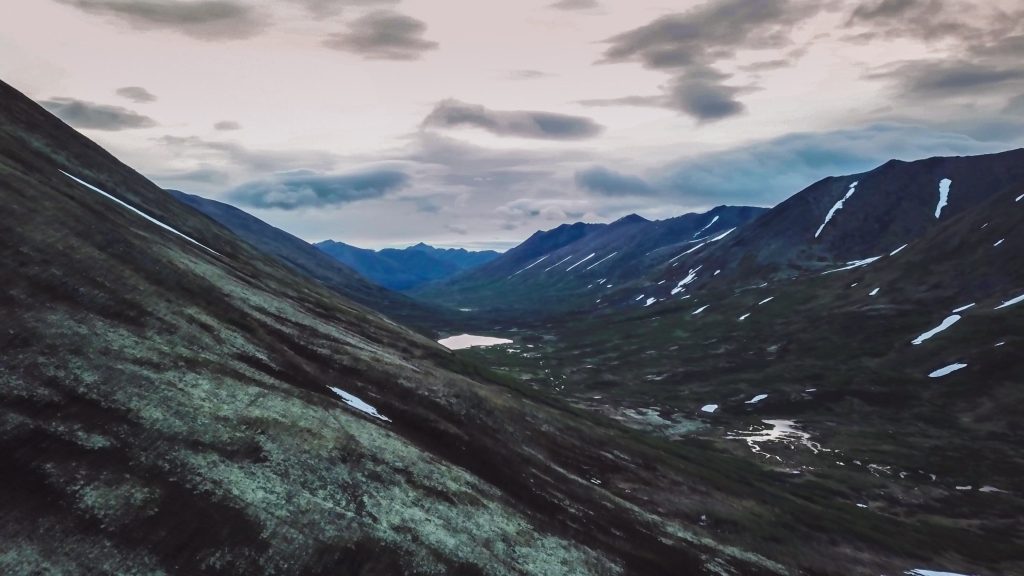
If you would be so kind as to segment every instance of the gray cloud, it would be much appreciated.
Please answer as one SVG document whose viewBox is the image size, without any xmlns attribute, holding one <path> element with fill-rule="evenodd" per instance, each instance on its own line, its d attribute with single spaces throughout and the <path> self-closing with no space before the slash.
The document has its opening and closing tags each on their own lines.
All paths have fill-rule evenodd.
<svg viewBox="0 0 1024 576">
<path fill-rule="evenodd" d="M 669 102 L 676 108 L 703 122 L 715 121 L 739 114 L 745 110 L 745 106 L 734 96 L 740 91 L 738 88 L 721 84 L 715 78 L 699 78 L 691 76 L 678 78 L 670 90 Z"/>
<path fill-rule="evenodd" d="M 822 3 L 814 0 L 714 0 L 684 13 L 663 16 L 646 25 L 609 38 L 604 61 L 610 63 L 637 62 L 650 69 L 666 71 L 674 76 L 666 100 L 672 107 L 701 121 L 716 121 L 741 113 L 745 108 L 735 97 L 740 88 L 725 84 L 730 77 L 714 68 L 721 62 L 733 58 L 738 50 L 776 48 L 788 45 L 791 31 L 794 27 L 822 9 Z"/>
<path fill-rule="evenodd" d="M 1006 149 L 1006 142 L 983 142 L 960 133 L 937 127 L 892 123 L 869 125 L 863 128 L 821 133 L 798 133 L 725 151 L 701 155 L 675 162 L 659 170 L 648 180 L 662 195 L 715 204 L 729 203 L 771 206 L 818 180 L 829 175 L 853 174 L 871 169 L 892 158 L 911 160 L 940 155 L 957 155 L 987 153 Z"/>
<path fill-rule="evenodd" d="M 215 130 L 222 131 L 232 131 L 241 129 L 241 124 L 235 121 L 226 120 L 217 122 L 214 125 Z"/>
<path fill-rule="evenodd" d="M 38 102 L 46 109 L 73 127 L 78 128 L 111 131 L 115 131 L 153 127 L 158 125 L 152 118 L 122 107 L 95 103 L 64 97 L 56 97 L 51 99 Z"/>
<path fill-rule="evenodd" d="M 144 88 L 137 86 L 128 86 L 116 89 L 116 94 L 133 102 L 138 103 L 147 103 L 156 101 L 157 97 Z"/>
<path fill-rule="evenodd" d="M 868 73 L 866 78 L 887 80 L 896 88 L 898 96 L 919 103 L 922 98 L 939 100 L 952 97 L 1018 93 L 1024 77 L 1019 64 L 1024 52 L 1024 39 L 1019 24 L 1024 18 L 1024 10 L 1018 2 L 953 0 L 872 0 L 858 5 L 850 15 L 847 25 L 852 41 L 867 42 L 878 40 L 907 39 L 922 41 L 941 56 L 897 63 Z"/>
<path fill-rule="evenodd" d="M 537 70 L 526 69 L 522 70 L 516 70 L 509 73 L 509 78 L 516 80 L 528 80 L 541 78 L 550 76 L 550 74 Z"/>
<path fill-rule="evenodd" d="M 491 110 L 479 105 L 470 104 L 454 100 L 446 100 L 438 103 L 421 124 L 425 127 L 448 128 L 471 127 L 482 129 L 499 136 L 555 140 L 578 140 L 594 137 L 604 129 L 590 118 L 563 114 L 537 111 L 501 111 Z"/>
<path fill-rule="evenodd" d="M 1008 68 L 989 66 L 975 62 L 959 61 L 926 61 L 904 63 L 886 72 L 875 76 L 894 80 L 907 95 L 920 96 L 941 97 L 965 92 L 975 95 L 977 91 L 1024 79 L 1024 70 L 1019 67 Z"/>
<path fill-rule="evenodd" d="M 295 171 L 275 175 L 271 177 L 246 183 L 228 193 L 227 199 L 241 205 L 256 208 L 290 210 L 309 208 L 337 206 L 363 200 L 382 197 L 407 185 L 410 179 L 405 173 L 394 170 L 381 169 L 344 174 L 327 174 L 308 171 Z"/>
<path fill-rule="evenodd" d="M 254 150 L 236 142 L 208 140 L 197 137 L 164 136 L 154 139 L 167 153 L 194 161 L 224 166 L 251 173 L 256 172 L 260 173 L 277 172 L 298 169 L 312 169 L 327 170 L 334 166 L 337 159 L 334 155 L 326 152 L 313 150 Z"/>
<path fill-rule="evenodd" d="M 230 180 L 230 175 L 226 172 L 211 166 L 205 165 L 195 169 L 176 172 L 168 172 L 151 175 L 153 179 L 160 182 L 174 183 L 179 184 L 193 184 L 222 185 L 227 184 Z"/>
<path fill-rule="evenodd" d="M 264 29 L 267 23 L 254 7 L 235 0 L 56 0 L 88 13 L 113 19 L 140 30 L 166 30 L 180 33 L 198 39 L 211 41 L 247 38 L 255 35 Z"/>
<path fill-rule="evenodd" d="M 601 196 L 626 196 L 649 195 L 655 192 L 646 181 L 639 177 L 620 173 L 600 166 L 596 166 L 575 173 L 575 181 L 578 187 Z"/>
<path fill-rule="evenodd" d="M 1024 116 L 1024 94 L 1020 94 L 1010 99 L 1007 104 L 1004 111 L 1008 114 Z"/>
<path fill-rule="evenodd" d="M 313 15 L 322 18 L 336 15 L 350 7 L 385 6 L 398 4 L 400 0 L 293 0 L 302 5 Z"/>
<path fill-rule="evenodd" d="M 663 95 L 632 95 L 623 97 L 579 100 L 578 103 L 585 106 L 601 107 L 610 106 L 658 107 L 671 107 L 668 98 Z"/>
<path fill-rule="evenodd" d="M 950 39 L 967 44 L 979 44 L 1010 34 L 1016 27 L 1014 20 L 1020 16 L 1019 6 L 1016 14 L 1004 10 L 1002 5 L 1009 6 L 1010 2 L 994 0 L 869 0 L 859 4 L 850 14 L 847 27 L 856 31 L 858 40 L 867 41 L 883 38 L 911 38 L 929 41 Z"/>
<path fill-rule="evenodd" d="M 438 47 L 438 43 L 422 38 L 427 28 L 425 23 L 412 17 L 388 10 L 378 10 L 365 15 L 350 22 L 347 32 L 332 34 L 323 44 L 332 49 L 357 54 L 368 59 L 391 60 L 416 60 L 425 53 Z"/>
<path fill-rule="evenodd" d="M 560 0 L 549 5 L 549 7 L 562 10 L 586 10 L 600 7 L 600 3 L 596 0 Z"/>
</svg>

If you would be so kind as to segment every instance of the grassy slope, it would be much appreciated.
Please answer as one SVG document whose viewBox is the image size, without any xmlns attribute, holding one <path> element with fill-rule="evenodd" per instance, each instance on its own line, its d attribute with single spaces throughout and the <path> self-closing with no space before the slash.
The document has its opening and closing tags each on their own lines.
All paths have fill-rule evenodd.
<svg viewBox="0 0 1024 576">
<path fill-rule="evenodd" d="M 420 336 L 346 300 L 252 249 L 215 223 L 186 207 L 10 89 L 0 85 L 0 195 L 9 223 L 0 230 L 0 266 L 5 282 L 0 297 L 0 486 L 0 571 L 6 573 L 305 574 L 678 574 L 730 569 L 746 574 L 772 574 L 784 569 L 756 556 L 717 544 L 694 523 L 689 509 L 709 499 L 729 507 L 729 497 L 703 486 L 713 467 L 692 469 L 697 453 L 671 457 L 614 425 L 504 385 Z M 216 255 L 162 230 L 59 174 L 61 168 L 121 198 L 216 250 Z M 374 405 L 393 422 L 386 425 L 361 416 L 339 402 L 327 386 L 338 386 Z M 721 466 L 747 481 L 756 481 L 759 471 L 728 459 Z M 670 506 L 652 504 L 672 493 Z"/>
<path fill-rule="evenodd" d="M 938 228 L 896 255 L 862 269 L 776 281 L 764 287 L 736 288 L 727 280 L 709 283 L 687 299 L 632 311 L 530 327 L 514 347 L 473 351 L 467 355 L 571 400 L 577 405 L 686 442 L 705 437 L 720 449 L 746 454 L 747 445 L 724 437 L 770 418 L 796 418 L 822 446 L 839 452 L 819 453 L 778 444 L 768 450 L 782 459 L 768 458 L 767 463 L 829 486 L 828 500 L 848 506 L 865 502 L 880 522 L 902 520 L 914 528 L 886 536 L 895 547 L 915 548 L 934 566 L 961 567 L 964 573 L 1009 573 L 1022 569 L 1024 500 L 1013 488 L 1024 473 L 1019 348 L 1024 327 L 1024 305 L 995 311 L 999 303 L 1024 293 L 1024 201 L 1014 201 L 1024 189 L 1012 188 Z M 917 347 L 909 341 L 936 325 L 954 309 L 976 301 L 956 326 Z M 968 368 L 940 380 L 926 377 L 930 372 L 954 362 L 968 363 Z M 712 417 L 699 409 L 712 402 L 721 406 Z M 745 402 L 761 392 L 770 396 L 754 406 Z M 987 484 L 1011 493 L 978 493 Z M 927 542 L 910 544 L 920 534 L 930 534 Z M 664 420 L 651 419 L 646 408 Z"/>
<path fill-rule="evenodd" d="M 367 281 L 355 271 L 302 240 L 230 205 L 177 191 L 169 191 L 178 199 L 202 212 L 229 229 L 258 250 L 276 258 L 290 267 L 317 280 L 329 288 L 350 299 L 375 310 L 405 325 L 415 327 L 426 332 L 451 324 L 459 318 L 451 311 L 421 303 Z"/>
</svg>

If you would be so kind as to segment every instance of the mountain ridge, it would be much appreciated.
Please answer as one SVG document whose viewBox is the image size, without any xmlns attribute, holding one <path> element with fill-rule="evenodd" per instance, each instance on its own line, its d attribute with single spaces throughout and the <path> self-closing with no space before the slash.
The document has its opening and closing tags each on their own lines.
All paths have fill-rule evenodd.
<svg viewBox="0 0 1024 576">
<path fill-rule="evenodd" d="M 428 283 L 444 279 L 464 271 L 485 264 L 500 255 L 494 251 L 469 251 L 463 248 L 438 249 L 421 242 L 403 249 L 390 248 L 375 250 L 356 247 L 339 241 L 327 240 L 312 244 L 319 250 L 363 275 L 372 281 L 386 288 L 397 291 L 408 291 Z"/>
</svg>

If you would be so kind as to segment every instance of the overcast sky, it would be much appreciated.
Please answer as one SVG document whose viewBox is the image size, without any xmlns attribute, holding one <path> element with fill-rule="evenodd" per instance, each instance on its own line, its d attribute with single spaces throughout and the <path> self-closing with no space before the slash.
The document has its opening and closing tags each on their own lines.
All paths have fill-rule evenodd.
<svg viewBox="0 0 1024 576">
<path fill-rule="evenodd" d="M 1024 3 L 1014 0 L 2 0 L 0 76 L 161 185 L 226 201 L 312 242 L 329 238 L 372 248 L 425 242 L 445 246 L 507 248 L 536 231 L 572 221 L 608 222 L 632 212 L 658 219 L 724 204 L 773 205 L 823 176 L 864 171 L 888 159 L 999 151 L 1024 145 Z"/>
</svg>

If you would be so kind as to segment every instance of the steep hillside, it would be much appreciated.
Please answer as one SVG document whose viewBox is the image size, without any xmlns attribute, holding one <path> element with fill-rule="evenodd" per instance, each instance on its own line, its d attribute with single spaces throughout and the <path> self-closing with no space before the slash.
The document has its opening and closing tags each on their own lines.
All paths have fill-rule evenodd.
<svg viewBox="0 0 1024 576">
<path fill-rule="evenodd" d="M 239 209 L 227 204 L 178 191 L 169 190 L 174 197 L 205 214 L 227 228 L 258 250 L 319 281 L 340 294 L 406 325 L 431 330 L 443 326 L 451 326 L 454 319 L 448 311 L 418 302 L 368 281 L 358 273 L 310 244 Z"/>
<path fill-rule="evenodd" d="M 402 291 L 414 289 L 425 284 L 447 278 L 490 261 L 500 255 L 493 251 L 470 252 L 464 249 L 439 249 L 422 243 L 403 249 L 383 249 L 379 251 L 355 247 L 341 242 L 329 240 L 314 244 L 320 250 L 378 284 L 392 290 Z"/>
<path fill-rule="evenodd" d="M 1016 487 L 1024 471 L 1024 392 L 1020 385 L 1024 323 L 1024 179 L 985 195 L 929 227 L 903 249 L 886 252 L 880 259 L 776 278 L 713 276 L 703 284 L 692 283 L 663 302 L 588 312 L 508 333 L 524 344 L 521 354 L 501 349 L 475 350 L 469 355 L 537 388 L 562 396 L 578 406 L 668 438 L 702 438 L 725 452 L 742 453 L 800 478 L 828 483 L 834 497 L 882 521 L 933 522 L 964 529 L 962 542 L 930 537 L 936 555 L 928 566 L 968 574 L 1010 574 L 1024 570 L 1024 495 Z"/>
<path fill-rule="evenodd" d="M 632 282 L 628 289 L 617 293 L 597 292 L 591 303 L 600 297 L 604 305 L 626 304 L 642 292 L 646 298 L 666 299 L 681 298 L 707 284 L 738 283 L 759 284 L 764 281 L 833 268 L 841 264 L 883 256 L 896 251 L 985 202 L 1008 187 L 1024 182 L 1024 149 L 997 154 L 968 157 L 934 158 L 912 162 L 892 161 L 863 174 L 827 178 L 802 191 L 770 210 L 762 217 L 717 242 L 699 244 L 682 251 L 663 254 L 659 272 Z"/>
<path fill-rule="evenodd" d="M 831 574 L 894 572 L 933 556 L 935 543 L 972 541 L 962 528 L 894 518 L 877 519 L 830 497 L 828 484 L 793 478 L 693 440 L 667 444 L 494 375 L 285 266 L 160 189 L 6 85 L 0 84 L 0 195 L 8 217 L 0 232 L 0 320 L 0 572 L 7 574 L 74 573 L 181 574 L 627 574 Z M 987 564 L 1000 566 L 1006 554 L 992 552 Z"/>
<path fill-rule="evenodd" d="M 583 304 L 589 297 L 586 290 L 595 286 L 612 286 L 655 274 L 664 262 L 663 253 L 722 235 L 755 219 L 765 211 L 759 208 L 721 206 L 703 214 L 689 214 L 662 221 L 649 221 L 634 214 L 607 225 L 577 223 L 538 233 L 493 261 L 449 280 L 413 292 L 418 297 L 452 306 L 484 310 L 490 314 L 508 313 L 514 317 L 520 312 L 547 314 L 571 310 Z"/>
</svg>

